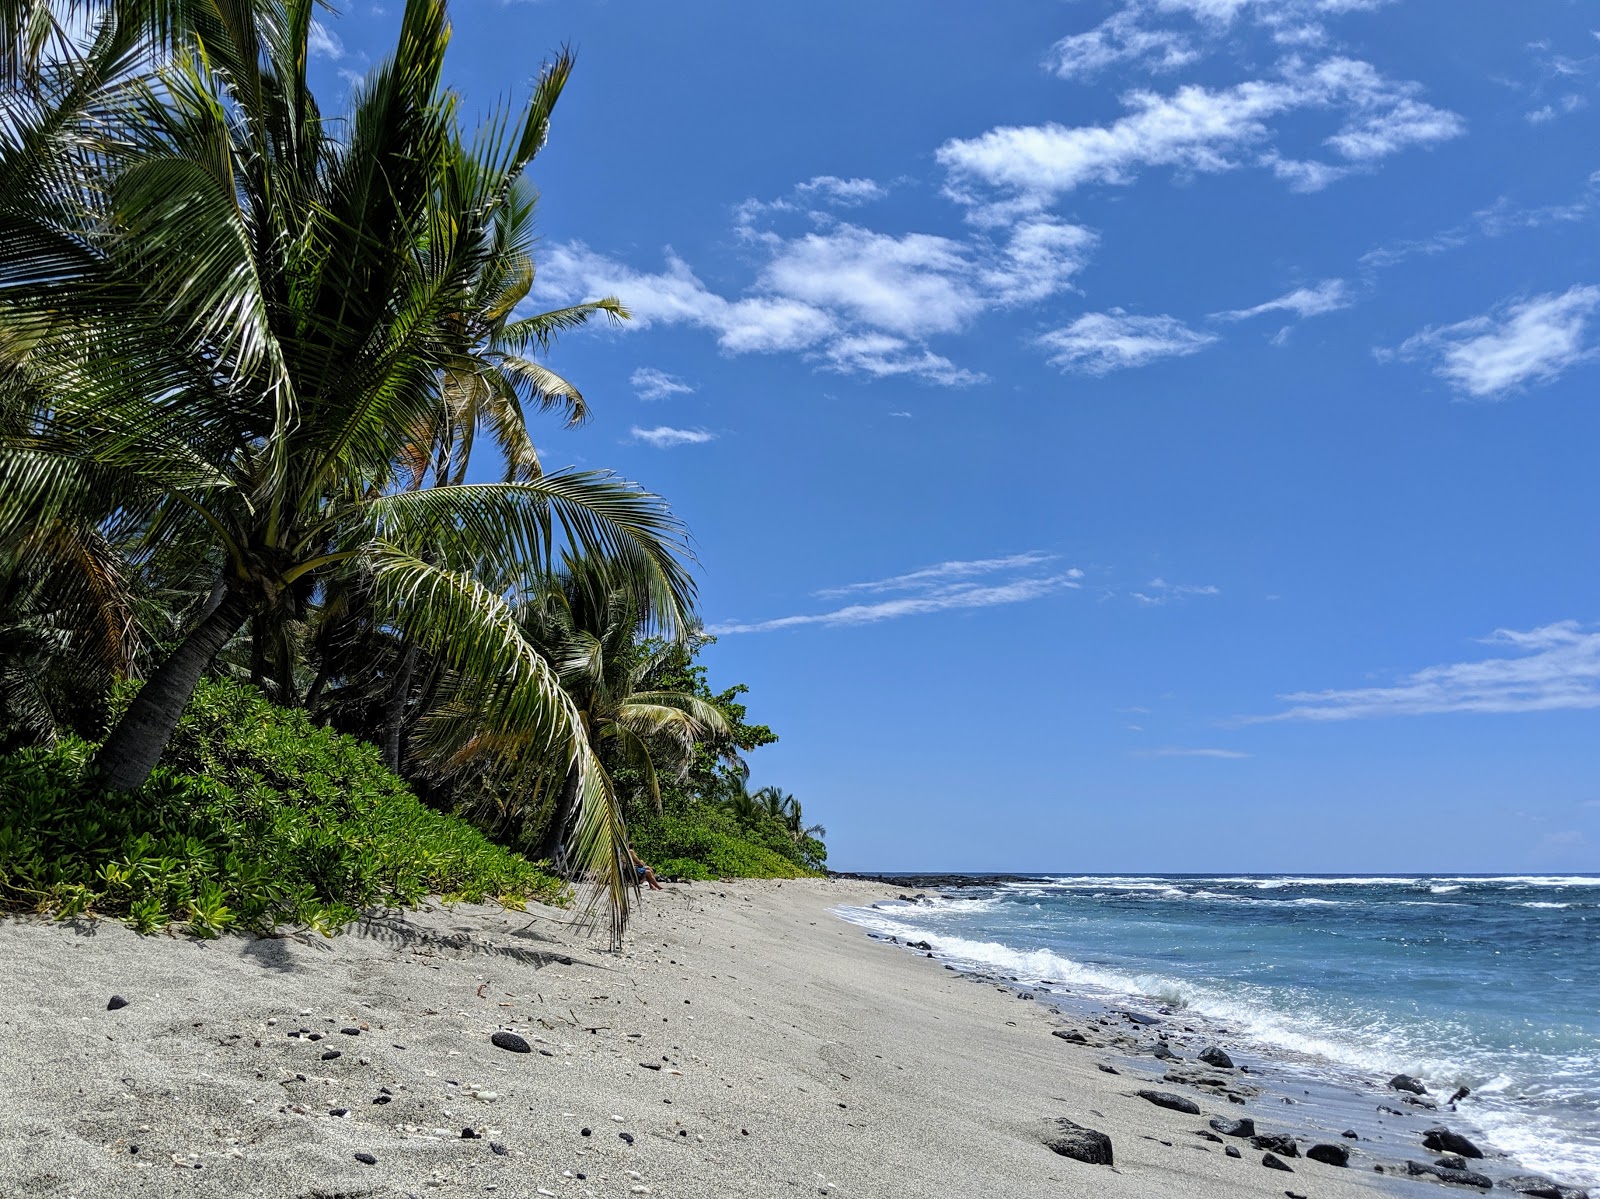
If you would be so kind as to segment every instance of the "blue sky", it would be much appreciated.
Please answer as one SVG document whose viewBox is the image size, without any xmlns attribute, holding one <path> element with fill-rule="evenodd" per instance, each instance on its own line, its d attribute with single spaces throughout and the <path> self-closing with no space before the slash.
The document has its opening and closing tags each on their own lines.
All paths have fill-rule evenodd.
<svg viewBox="0 0 1600 1199">
<path fill-rule="evenodd" d="M 542 190 L 539 295 L 548 304 L 615 293 L 634 309 L 629 327 L 568 336 L 551 363 L 584 389 L 596 419 L 540 438 L 547 466 L 611 467 L 668 497 L 696 534 L 714 681 L 749 683 L 751 711 L 783 737 L 753 757 L 754 784 L 780 783 L 826 826 L 835 867 L 1056 870 L 1591 870 L 1600 868 L 1600 534 L 1596 471 L 1600 330 L 1600 14 L 1580 2 L 1460 5 L 1459 0 L 1087 0 L 998 7 L 932 2 L 753 4 L 458 3 L 450 74 L 471 113 L 524 90 L 547 51 L 570 41 L 579 63 L 533 175 Z M 334 94 L 384 50 L 396 13 L 358 1 L 318 32 L 318 69 Z"/>
</svg>

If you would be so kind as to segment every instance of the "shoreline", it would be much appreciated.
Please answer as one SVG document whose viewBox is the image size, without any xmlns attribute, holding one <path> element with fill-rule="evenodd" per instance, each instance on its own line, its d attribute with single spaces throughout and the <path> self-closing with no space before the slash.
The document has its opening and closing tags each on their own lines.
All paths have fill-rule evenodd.
<svg viewBox="0 0 1600 1199">
<path fill-rule="evenodd" d="M 0 1030 L 11 1050 L 0 1062 L 0 1197 L 16 1199 L 116 1196 L 330 1195 L 707 1196 L 1046 1194 L 1223 1197 L 1425 1195 L 1439 1185 L 1291 1157 L 1291 1174 L 1262 1167 L 1263 1152 L 1238 1139 L 1206 1140 L 1206 1116 L 1244 1114 L 1248 1108 L 1132 1072 L 1103 1073 L 1103 1052 L 1052 1036 L 1066 1018 L 1054 1008 L 972 981 L 917 953 L 890 953 L 835 910 L 893 898 L 894 888 L 860 881 L 792 880 L 684 885 L 649 895 L 620 955 L 574 937 L 565 912 L 464 905 L 382 915 L 337 938 L 141 938 L 120 925 L 0 920 L 8 983 Z M 1110 1136 L 1115 1165 L 1086 1164 L 1045 1147 L 1061 1118 Z M 1136 1093 L 1153 1085 L 1198 1098 L 1200 1118 L 1154 1106 Z M 530 1052 L 511 1052 L 490 1043 L 495 1031 L 514 1031 Z M 1287 1132 L 1286 1121 L 1260 1114 L 1261 1132 Z M 130 1002 L 108 1012 L 112 993 Z"/>
</svg>

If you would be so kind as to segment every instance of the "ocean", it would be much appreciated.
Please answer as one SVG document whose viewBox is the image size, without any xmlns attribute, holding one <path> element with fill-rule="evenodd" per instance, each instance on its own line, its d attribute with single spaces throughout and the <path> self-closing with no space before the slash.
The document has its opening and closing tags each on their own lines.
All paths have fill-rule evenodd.
<svg viewBox="0 0 1600 1199">
<path fill-rule="evenodd" d="M 1063 984 L 1079 997 L 1183 1010 L 1227 1026 L 1234 1045 L 1253 1045 L 1266 1057 L 1356 1088 L 1378 1089 L 1395 1072 L 1417 1075 L 1439 1099 L 1461 1085 L 1473 1090 L 1451 1125 L 1468 1127 L 1525 1166 L 1574 1183 L 1600 1185 L 1600 876 L 1504 876 L 1109 875 L 1034 877 L 997 886 L 934 894 L 922 902 L 840 910 L 846 918 L 882 934 L 931 942 L 939 957 L 956 966 L 1022 982 Z"/>
</svg>

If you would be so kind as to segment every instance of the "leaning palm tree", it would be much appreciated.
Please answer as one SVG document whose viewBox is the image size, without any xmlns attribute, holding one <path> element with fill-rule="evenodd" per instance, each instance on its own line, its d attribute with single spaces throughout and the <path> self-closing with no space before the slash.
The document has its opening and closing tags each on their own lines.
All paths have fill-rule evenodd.
<svg viewBox="0 0 1600 1199">
<path fill-rule="evenodd" d="M 484 720 L 518 727 L 577 772 L 586 868 L 609 883 L 615 932 L 627 913 L 620 827 L 605 817 L 603 775 L 557 672 L 526 638 L 499 588 L 481 581 L 548 571 L 565 551 L 649 591 L 655 621 L 676 633 L 694 598 L 681 528 L 659 499 L 605 474 L 578 472 L 405 491 L 396 464 L 403 449 L 444 407 L 440 378 L 472 357 L 459 323 L 493 247 L 496 216 L 542 143 L 573 60 L 564 52 L 542 72 L 525 107 L 467 145 L 440 75 L 449 32 L 442 0 L 407 0 L 394 55 L 367 74 L 342 125 L 324 121 L 305 79 L 313 0 L 213 0 L 207 19 L 153 76 L 101 99 L 93 122 L 70 86 L 57 121 L 46 103 L 30 116 L 43 132 L 0 141 L 0 324 L 23 330 L 21 358 L 58 379 L 40 401 L 32 389 L 10 392 L 0 449 L 0 540 L 41 521 L 117 513 L 156 543 L 209 550 L 222 564 L 213 601 L 149 678 L 101 747 L 95 764 L 106 788 L 135 789 L 150 774 L 206 664 L 245 622 L 300 613 L 331 574 L 357 566 L 368 578 L 375 616 L 443 658 L 464 676 L 483 680 Z M 41 202 L 44 216 L 18 234 L 21 202 Z M 54 256 L 33 262 L 19 258 L 31 239 Z"/>
</svg>

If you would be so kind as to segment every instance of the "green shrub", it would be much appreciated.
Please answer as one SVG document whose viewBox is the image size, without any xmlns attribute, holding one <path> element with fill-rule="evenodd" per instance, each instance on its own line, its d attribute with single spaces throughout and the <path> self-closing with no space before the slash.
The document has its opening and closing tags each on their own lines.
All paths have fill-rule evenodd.
<svg viewBox="0 0 1600 1199">
<path fill-rule="evenodd" d="M 376 747 L 313 725 L 303 713 L 275 708 L 252 688 L 216 679 L 201 683 L 160 765 L 140 792 L 123 796 L 100 795 L 85 779 L 94 746 L 74 738 L 0 757 L 0 908 L 52 912 L 62 918 L 88 913 L 120 916 L 146 933 L 177 922 L 204 936 L 234 927 L 264 931 L 285 923 L 330 933 L 354 920 L 365 907 L 411 905 L 433 892 L 449 900 L 496 900 L 508 906 L 566 901 L 566 887 L 519 856 L 493 844 L 466 822 L 423 806 L 401 780 L 383 767 Z"/>
<path fill-rule="evenodd" d="M 704 880 L 726 877 L 777 878 L 799 877 L 812 873 L 790 858 L 750 839 L 750 832 L 717 807 L 702 805 L 689 810 L 637 820 L 630 830 L 636 851 L 655 869 L 659 877 Z"/>
</svg>

